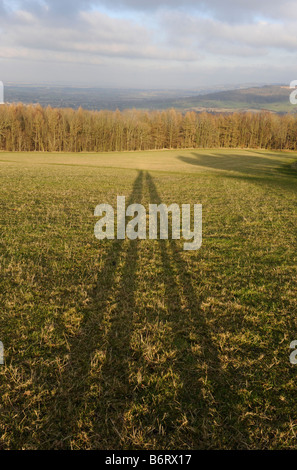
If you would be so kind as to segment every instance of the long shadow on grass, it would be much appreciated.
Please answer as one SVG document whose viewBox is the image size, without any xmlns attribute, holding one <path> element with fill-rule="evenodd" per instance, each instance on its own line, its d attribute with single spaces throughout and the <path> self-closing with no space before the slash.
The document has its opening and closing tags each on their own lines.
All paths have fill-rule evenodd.
<svg viewBox="0 0 297 470">
<path fill-rule="evenodd" d="M 193 152 L 191 157 L 180 155 L 178 159 L 190 165 L 205 167 L 217 170 L 232 171 L 238 172 L 245 175 L 258 175 L 256 174 L 271 176 L 271 172 L 275 172 L 278 166 L 274 163 L 274 159 L 277 155 L 274 153 L 261 154 L 254 152 L 252 156 L 246 157 L 240 153 L 236 154 L 232 152 L 232 153 L 226 155 L 215 151 L 211 151 L 213 152 L 204 154 L 201 152 Z M 293 157 L 289 155 L 287 157 L 289 161 Z M 268 159 L 272 156 L 272 160 Z"/>
<path fill-rule="evenodd" d="M 199 292 L 199 285 L 195 285 L 192 274 L 180 252 L 181 248 L 173 240 L 169 242 L 159 241 L 163 267 L 167 309 L 175 336 L 174 341 L 177 352 L 177 360 L 175 364 L 175 371 L 179 376 L 183 385 L 179 399 L 183 413 L 187 418 L 188 424 L 185 428 L 185 436 L 179 435 L 180 442 L 184 442 L 186 446 L 193 449 L 218 448 L 233 448 L 243 446 L 242 442 L 247 442 L 248 438 L 243 427 L 238 430 L 238 415 L 236 408 L 239 399 L 236 392 L 230 385 L 233 380 L 232 375 L 223 368 L 215 338 L 215 333 L 208 324 L 205 314 L 201 306 L 204 299 Z M 151 203 L 162 203 L 151 175 L 147 174 L 146 179 L 149 187 Z M 199 339 L 198 344 L 201 349 L 198 358 L 196 353 L 192 348 L 197 342 L 197 335 Z M 237 378 L 241 375 L 237 371 Z"/>
<path fill-rule="evenodd" d="M 296 193 L 297 189 L 296 181 L 297 175 L 296 163 L 284 163 L 278 166 L 273 166 L 266 157 L 260 156 L 248 157 L 245 167 L 241 167 L 240 164 L 245 156 L 237 155 L 223 156 L 219 153 L 208 154 L 206 155 L 198 154 L 193 152 L 193 157 L 186 157 L 181 155 L 177 158 L 186 163 L 191 165 L 220 170 L 224 170 L 224 172 L 217 173 L 215 177 L 234 179 L 267 186 L 279 187 L 289 189 Z M 287 158 L 292 158 L 290 154 Z M 273 154 L 266 154 L 269 155 L 276 156 Z M 236 160 L 239 165 L 236 165 Z"/>
<path fill-rule="evenodd" d="M 129 397 L 129 389 L 126 362 L 128 363 L 130 339 L 133 323 L 133 305 L 138 253 L 138 241 L 130 242 L 127 248 L 125 240 L 104 241 L 109 245 L 103 266 L 98 276 L 98 284 L 94 290 L 91 302 L 85 314 L 79 334 L 70 342 L 69 360 L 61 375 L 59 390 L 50 407 L 45 412 L 47 416 L 40 435 L 43 448 L 58 449 L 69 449 L 75 435 L 74 448 L 88 448 L 107 449 L 113 446 L 120 447 L 121 438 L 118 430 L 121 426 L 120 422 Z M 127 204 L 141 201 L 143 180 L 143 173 L 140 172 L 134 183 L 132 192 Z"/>
</svg>

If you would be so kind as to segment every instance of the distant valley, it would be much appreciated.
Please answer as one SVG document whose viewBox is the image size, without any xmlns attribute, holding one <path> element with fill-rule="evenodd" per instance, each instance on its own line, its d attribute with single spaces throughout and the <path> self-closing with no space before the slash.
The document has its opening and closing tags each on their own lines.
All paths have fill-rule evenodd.
<svg viewBox="0 0 297 470">
<path fill-rule="evenodd" d="M 265 110 L 277 113 L 296 113 L 297 107 L 290 104 L 289 99 L 291 89 L 287 86 L 283 85 L 251 86 L 246 88 L 240 87 L 233 89 L 228 88 L 208 89 L 204 88 L 192 90 L 154 90 L 87 88 L 79 87 L 23 85 L 7 84 L 5 88 L 5 102 L 21 102 L 26 104 L 35 103 L 44 106 L 77 108 L 82 107 L 89 110 L 98 110 L 102 109 L 121 110 L 132 108 L 146 110 L 164 110 L 172 107 L 182 111 L 187 111 L 191 110 L 199 112 L 205 111 L 214 112 L 255 111 Z"/>
</svg>

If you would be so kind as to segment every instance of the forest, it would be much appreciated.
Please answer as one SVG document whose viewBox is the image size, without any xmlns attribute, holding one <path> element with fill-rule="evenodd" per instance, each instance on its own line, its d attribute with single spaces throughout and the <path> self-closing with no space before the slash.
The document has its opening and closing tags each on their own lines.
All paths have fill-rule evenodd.
<svg viewBox="0 0 297 470">
<path fill-rule="evenodd" d="M 257 113 L 249 112 L 219 113 L 215 114 L 205 112 L 199 113 L 192 111 L 184 113 L 171 109 L 163 111 L 143 111 L 139 110 L 111 111 L 106 110 L 94 111 L 79 109 L 43 107 L 39 105 L 8 104 L 0 106 L 0 151 L 78 152 L 132 151 L 139 150 L 197 148 L 254 148 L 282 150 L 297 150 L 297 116 L 290 114 L 280 115 L 265 111 Z"/>
</svg>

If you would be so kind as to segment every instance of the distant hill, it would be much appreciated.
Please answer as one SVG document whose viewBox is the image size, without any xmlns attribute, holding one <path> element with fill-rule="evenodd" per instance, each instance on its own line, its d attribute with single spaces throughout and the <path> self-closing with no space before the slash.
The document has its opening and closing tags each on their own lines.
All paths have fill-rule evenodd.
<svg viewBox="0 0 297 470">
<path fill-rule="evenodd" d="M 198 111 L 225 112 L 240 111 L 253 111 L 266 110 L 278 113 L 297 113 L 297 107 L 290 104 L 289 97 L 292 90 L 287 86 L 274 85 L 270 86 L 252 86 L 245 88 L 238 86 L 233 89 L 229 86 L 213 89 L 202 88 L 194 90 L 147 90 L 88 88 L 80 88 L 60 86 L 14 85 L 10 84 L 5 87 L 5 102 L 38 103 L 45 107 L 49 105 L 53 107 L 70 108 L 76 109 L 81 106 L 85 109 L 94 110 L 106 109 L 113 110 L 118 109 L 122 110 L 132 108 L 144 110 L 161 110 L 173 107 L 181 111 L 193 110 Z"/>
<path fill-rule="evenodd" d="M 178 99 L 170 104 L 179 109 L 200 111 L 204 110 L 221 111 L 230 111 L 239 110 L 246 111 L 250 110 L 253 111 L 266 110 L 278 113 L 297 113 L 297 106 L 293 106 L 289 101 L 289 97 L 292 90 L 287 86 L 267 86 L 223 91 L 185 98 Z"/>
</svg>

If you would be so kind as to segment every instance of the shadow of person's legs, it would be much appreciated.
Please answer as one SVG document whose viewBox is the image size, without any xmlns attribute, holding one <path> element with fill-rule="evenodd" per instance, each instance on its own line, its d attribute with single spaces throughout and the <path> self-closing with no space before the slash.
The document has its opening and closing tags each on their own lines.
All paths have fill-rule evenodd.
<svg viewBox="0 0 297 470">
<path fill-rule="evenodd" d="M 94 442 L 94 448 L 108 449 L 110 445 L 120 444 L 120 438 L 117 429 L 126 403 L 129 398 L 129 387 L 125 364 L 129 355 L 129 340 L 133 326 L 133 304 L 138 253 L 138 242 L 121 240 L 104 241 L 107 247 L 97 285 L 90 295 L 91 300 L 85 311 L 80 331 L 69 343 L 69 358 L 61 374 L 59 390 L 46 413 L 45 425 L 41 431 L 45 436 L 46 448 L 70 449 L 73 435 L 81 435 L 81 444 L 84 449 L 83 435 L 88 432 L 88 442 Z M 143 174 L 139 172 L 127 203 L 139 202 L 142 196 Z"/>
<path fill-rule="evenodd" d="M 182 385 L 179 398 L 182 414 L 186 416 L 187 424 L 184 429 L 184 436 L 179 438 L 189 448 L 209 448 L 222 447 L 221 434 L 229 435 L 230 442 L 225 445 L 230 445 L 232 435 L 236 435 L 232 427 L 236 418 L 236 394 L 230 386 L 231 377 L 224 370 L 217 345 L 214 340 L 215 334 L 208 322 L 201 305 L 204 299 L 199 288 L 199 279 L 194 280 L 190 267 L 185 261 L 179 245 L 173 240 L 169 242 L 161 240 L 159 243 L 164 273 L 164 277 L 168 318 L 175 333 L 174 342 L 177 350 L 175 364 L 175 372 L 179 375 Z M 146 173 L 146 179 L 150 192 L 151 203 L 161 204 L 161 199 L 150 173 Z M 229 427 L 228 431 L 224 427 Z"/>
</svg>

